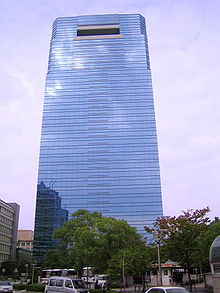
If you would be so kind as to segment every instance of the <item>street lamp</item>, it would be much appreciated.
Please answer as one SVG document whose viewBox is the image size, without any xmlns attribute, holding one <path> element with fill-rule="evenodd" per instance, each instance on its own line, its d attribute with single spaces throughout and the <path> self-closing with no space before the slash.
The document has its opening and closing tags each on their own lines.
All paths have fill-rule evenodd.
<svg viewBox="0 0 220 293">
<path fill-rule="evenodd" d="M 16 275 L 18 272 L 18 270 L 15 266 L 14 273 L 14 280 L 16 283 Z"/>
<path fill-rule="evenodd" d="M 32 283 L 33 285 L 34 277 L 34 268 L 36 264 L 31 264 L 32 266 Z"/>
<path fill-rule="evenodd" d="M 160 244 L 162 237 L 162 230 L 155 230 L 157 231 L 153 231 L 153 236 L 157 247 L 158 259 L 159 276 L 159 282 L 160 284 L 158 285 L 162 286 L 163 285 L 162 278 L 161 262 L 160 255 Z"/>
<path fill-rule="evenodd" d="M 28 276 L 28 264 L 25 264 L 25 269 L 26 269 L 25 273 L 26 277 L 26 282 L 27 284 Z"/>
</svg>

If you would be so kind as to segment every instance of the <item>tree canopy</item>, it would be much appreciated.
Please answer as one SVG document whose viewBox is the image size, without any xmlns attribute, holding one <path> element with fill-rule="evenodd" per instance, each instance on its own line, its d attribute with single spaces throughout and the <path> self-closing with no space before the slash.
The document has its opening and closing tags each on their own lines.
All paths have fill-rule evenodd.
<svg viewBox="0 0 220 293">
<path fill-rule="evenodd" d="M 199 264 L 201 267 L 203 272 L 209 272 L 210 270 L 209 256 L 210 248 L 212 244 L 216 237 L 220 235 L 220 222 L 219 218 L 216 217 L 215 220 L 210 223 L 207 228 L 202 235 L 201 240 L 199 244 L 200 257 Z"/>
<path fill-rule="evenodd" d="M 112 217 L 105 217 L 100 213 L 97 212 L 91 213 L 86 210 L 77 210 L 67 222 L 65 222 L 62 228 L 56 228 L 53 237 L 59 240 L 57 250 L 57 254 L 53 251 L 49 252 L 43 264 L 43 265 L 48 267 L 52 264 L 54 264 L 56 254 L 57 258 L 57 263 L 60 262 L 61 266 L 68 258 L 68 263 L 72 263 L 73 268 L 80 272 L 84 266 L 89 266 L 93 267 L 95 272 L 100 273 L 108 272 L 112 275 L 120 275 L 122 272 L 122 259 L 124 256 L 125 268 L 126 272 L 135 273 L 146 270 L 149 257 L 145 243 L 142 238 L 142 236 L 137 233 L 136 228 L 132 227 L 124 220 L 118 220 Z M 58 252 L 64 252 L 65 256 L 61 253 Z"/>
<path fill-rule="evenodd" d="M 145 227 L 145 231 L 152 233 L 155 231 L 159 231 L 162 236 L 162 240 L 163 250 L 167 258 L 177 262 L 181 265 L 187 269 L 190 282 L 190 273 L 193 266 L 198 266 L 198 263 L 201 258 L 200 251 L 200 243 L 205 232 L 208 228 L 209 219 L 206 215 L 209 211 L 209 207 L 203 209 L 194 211 L 191 209 L 183 212 L 180 216 L 176 217 L 165 216 L 158 218 L 154 224 L 154 228 Z"/>
<path fill-rule="evenodd" d="M 58 247 L 54 250 L 49 251 L 42 265 L 45 268 L 73 268 L 79 272 L 82 271 L 83 267 L 89 266 L 93 267 L 95 273 L 108 273 L 116 277 L 122 276 L 122 271 L 126 274 L 141 275 L 150 269 L 150 263 L 157 261 L 157 255 L 154 244 L 147 246 L 142 236 L 137 233 L 136 228 L 132 227 L 124 220 L 118 220 L 112 217 L 105 217 L 100 213 L 96 212 L 92 213 L 85 210 L 77 210 L 72 216 L 61 228 L 56 228 L 53 237 L 58 240 Z M 145 227 L 146 233 L 154 233 L 159 231 L 161 248 L 161 258 L 162 262 L 169 260 L 175 261 L 187 269 L 190 282 L 190 274 L 193 267 L 202 268 L 203 272 L 209 271 L 209 250 L 213 241 L 220 233 L 220 222 L 217 217 L 212 223 L 207 216 L 209 209 L 208 207 L 200 210 L 191 210 L 183 211 L 181 215 L 176 217 L 165 216 L 158 218 L 154 224 L 154 228 Z"/>
</svg>

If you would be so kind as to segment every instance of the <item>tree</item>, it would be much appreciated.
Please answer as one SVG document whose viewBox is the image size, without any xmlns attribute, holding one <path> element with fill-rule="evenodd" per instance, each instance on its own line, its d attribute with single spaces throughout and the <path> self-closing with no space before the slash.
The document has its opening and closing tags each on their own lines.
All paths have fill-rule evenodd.
<svg viewBox="0 0 220 293">
<path fill-rule="evenodd" d="M 145 227 L 145 231 L 152 233 L 156 230 L 160 230 L 163 236 L 162 244 L 167 258 L 177 262 L 187 269 L 190 286 L 192 286 L 192 283 L 190 275 L 193 267 L 198 265 L 198 262 L 201 257 L 199 247 L 200 242 L 204 233 L 207 229 L 207 225 L 210 219 L 206 215 L 209 211 L 209 207 L 202 209 L 193 211 L 192 209 L 188 210 L 178 217 L 173 217 L 165 216 L 158 218 L 154 224 L 154 228 L 152 229 Z"/>
<path fill-rule="evenodd" d="M 148 257 L 146 251 L 146 247 L 141 235 L 137 233 L 136 228 L 132 227 L 124 220 L 118 220 L 112 217 L 105 217 L 100 213 L 97 212 L 91 213 L 86 210 L 79 210 L 72 214 L 72 216 L 61 228 L 57 228 L 54 233 L 54 238 L 59 240 L 58 249 L 67 251 L 66 254 L 72 262 L 72 266 L 79 272 L 86 266 L 92 266 L 95 272 L 100 273 L 108 272 L 113 273 L 113 267 L 116 269 L 115 274 L 121 274 L 120 256 L 126 250 L 126 257 L 129 258 L 129 269 L 126 267 L 126 272 L 142 271 L 144 267 L 143 261 L 147 263 Z"/>
<path fill-rule="evenodd" d="M 19 260 L 21 261 L 15 260 L 8 260 L 1 263 L 0 271 L 2 275 L 3 274 L 9 276 L 13 276 L 15 275 L 15 271 L 17 271 L 17 272 L 20 277 L 21 273 L 26 273 L 25 264 L 26 266 L 27 264 L 30 271 L 31 263 L 32 262 L 25 260 Z"/>
<path fill-rule="evenodd" d="M 12 276 L 14 275 L 14 271 L 17 265 L 17 262 L 8 260 L 9 261 L 5 261 L 1 263 L 1 272 L 3 275 L 3 271 L 5 275 Z"/>
<path fill-rule="evenodd" d="M 201 270 L 204 272 L 209 272 L 210 270 L 209 256 L 210 248 L 212 244 L 216 237 L 220 235 L 220 222 L 218 218 L 216 217 L 214 221 L 209 224 L 206 230 L 202 235 L 202 236 L 201 240 L 199 244 L 200 258 L 200 262 Z"/>
<path fill-rule="evenodd" d="M 144 243 L 143 242 L 143 247 L 142 245 L 138 245 L 133 247 L 122 249 L 119 250 L 116 254 L 112 255 L 112 256 L 108 263 L 108 272 L 111 276 L 115 277 L 119 277 L 123 275 L 123 270 L 125 276 L 127 275 L 131 275 L 135 276 L 139 275 L 141 276 L 145 274 L 146 273 L 150 258 L 150 256 Z"/>
<path fill-rule="evenodd" d="M 68 268 L 72 268 L 72 262 L 71 258 L 68 254 L 68 252 L 66 249 L 60 248 L 58 249 L 52 249 L 48 251 L 41 265 L 44 269 L 54 269 L 58 268 L 63 269 Z"/>
</svg>

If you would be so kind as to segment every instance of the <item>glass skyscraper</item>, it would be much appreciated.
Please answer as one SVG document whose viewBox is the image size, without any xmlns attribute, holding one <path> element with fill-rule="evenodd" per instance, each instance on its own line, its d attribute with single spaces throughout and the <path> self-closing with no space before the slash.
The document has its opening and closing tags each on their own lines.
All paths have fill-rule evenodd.
<svg viewBox="0 0 220 293">
<path fill-rule="evenodd" d="M 137 227 L 138 232 L 143 233 L 145 225 L 151 225 L 157 217 L 162 215 L 162 203 L 156 127 L 151 75 L 145 21 L 144 17 L 138 14 L 112 14 L 106 15 L 67 17 L 59 17 L 54 21 L 50 48 L 48 70 L 46 81 L 42 128 L 39 165 L 38 184 L 42 181 L 48 186 L 53 180 L 54 188 L 62 199 L 62 208 L 67 209 L 70 214 L 78 209 L 86 209 L 92 212 L 99 211 L 105 216 L 110 216 L 126 220 L 133 226 Z"/>
</svg>

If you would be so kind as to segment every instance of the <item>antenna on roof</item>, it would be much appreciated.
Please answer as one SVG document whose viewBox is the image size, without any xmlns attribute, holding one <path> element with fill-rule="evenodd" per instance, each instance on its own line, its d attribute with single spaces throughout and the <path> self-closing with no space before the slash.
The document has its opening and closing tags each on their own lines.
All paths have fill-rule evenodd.
<svg viewBox="0 0 220 293">
<path fill-rule="evenodd" d="M 49 183 L 49 188 L 51 188 L 51 185 L 53 181 L 53 178 Z"/>
<path fill-rule="evenodd" d="M 53 190 L 53 186 L 56 181 L 54 180 L 53 180 L 52 184 L 52 188 Z"/>
</svg>

